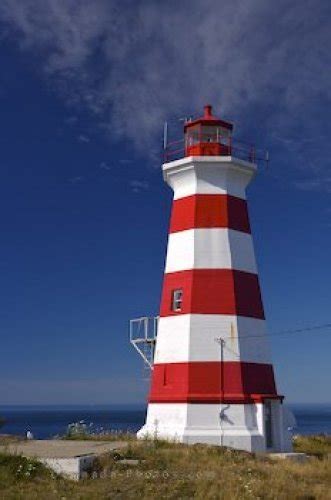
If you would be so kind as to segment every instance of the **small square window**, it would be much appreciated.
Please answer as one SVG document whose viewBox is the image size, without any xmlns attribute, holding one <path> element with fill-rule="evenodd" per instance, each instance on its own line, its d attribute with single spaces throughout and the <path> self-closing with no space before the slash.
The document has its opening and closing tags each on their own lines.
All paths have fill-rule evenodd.
<svg viewBox="0 0 331 500">
<path fill-rule="evenodd" d="M 181 289 L 177 289 L 172 291 L 172 310 L 175 311 L 181 311 L 182 307 L 183 295 L 183 290 Z"/>
</svg>

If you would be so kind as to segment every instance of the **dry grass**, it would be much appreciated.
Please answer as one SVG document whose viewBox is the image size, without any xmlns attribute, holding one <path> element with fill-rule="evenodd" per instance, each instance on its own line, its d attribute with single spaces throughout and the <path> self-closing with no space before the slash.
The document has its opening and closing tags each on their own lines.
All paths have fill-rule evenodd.
<svg viewBox="0 0 331 500">
<path fill-rule="evenodd" d="M 295 436 L 293 439 L 294 446 L 294 450 L 298 452 L 302 452 L 319 457 L 320 458 L 327 457 L 331 457 L 331 436 L 318 435 L 314 436 Z"/>
<path fill-rule="evenodd" d="M 65 435 L 61 438 L 67 440 L 75 440 L 98 441 L 111 441 L 109 442 L 118 441 L 137 441 L 136 434 L 130 432 L 112 431 L 113 432 L 108 432 L 95 434 L 91 433 L 92 434 L 84 433 L 77 433 L 70 435 Z"/>
<path fill-rule="evenodd" d="M 319 458 L 313 457 L 306 463 L 302 464 L 285 461 L 272 461 L 267 458 L 227 449 L 202 445 L 189 446 L 162 442 L 139 442 L 131 440 L 126 449 L 120 451 L 123 458 L 136 458 L 140 463 L 136 466 L 123 465 L 117 460 L 118 456 L 109 454 L 101 459 L 94 470 L 102 477 L 95 479 L 87 479 L 78 483 L 59 478 L 39 465 L 29 477 L 16 472 L 23 458 L 3 456 L 0 460 L 0 498 L 11 499 L 89 499 L 157 499 L 161 498 L 178 499 L 224 499 L 228 500 L 257 499 L 277 499 L 326 500 L 331 498 L 331 462 L 328 458 L 330 442 L 327 438 L 298 438 L 295 446 L 306 452 L 313 449 L 316 454 L 319 445 L 320 450 Z"/>
<path fill-rule="evenodd" d="M 11 443 L 18 442 L 24 440 L 24 438 L 19 436 L 2 434 L 0 436 L 0 445 L 6 445 Z"/>
</svg>

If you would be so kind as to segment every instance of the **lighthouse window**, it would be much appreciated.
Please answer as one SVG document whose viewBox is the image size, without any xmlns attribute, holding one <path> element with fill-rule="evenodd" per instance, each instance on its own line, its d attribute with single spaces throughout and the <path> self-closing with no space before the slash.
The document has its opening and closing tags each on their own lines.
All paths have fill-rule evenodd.
<svg viewBox="0 0 331 500">
<path fill-rule="evenodd" d="M 183 290 L 181 289 L 177 289 L 172 291 L 172 310 L 175 311 L 181 311 L 182 307 L 183 294 Z"/>
</svg>

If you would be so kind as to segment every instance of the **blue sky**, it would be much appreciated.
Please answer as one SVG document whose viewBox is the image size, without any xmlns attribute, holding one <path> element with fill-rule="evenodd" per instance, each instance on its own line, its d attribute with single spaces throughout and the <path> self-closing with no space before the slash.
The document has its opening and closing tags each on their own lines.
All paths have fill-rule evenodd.
<svg viewBox="0 0 331 500">
<path fill-rule="evenodd" d="M 240 1 L 138 2 L 35 0 L 3 0 L 0 6 L 0 37 L 1 167 L 0 198 L 2 243 L 0 247 L 1 288 L 0 319 L 1 338 L 0 397 L 1 404 L 82 403 L 143 403 L 147 389 L 142 364 L 128 342 L 128 319 L 158 313 L 171 195 L 160 174 L 163 120 L 169 120 L 171 132 L 178 128 L 178 117 L 199 113 L 203 105 L 210 100 L 218 114 L 235 122 L 236 136 L 270 149 L 271 162 L 268 169 L 263 168 L 248 192 L 252 226 L 269 330 L 275 332 L 330 322 L 331 173 L 329 156 L 331 81 L 329 68 L 331 7 L 327 1 L 276 2 Z M 291 402 L 330 402 L 330 329 L 288 336 L 270 337 L 279 388 Z"/>
</svg>

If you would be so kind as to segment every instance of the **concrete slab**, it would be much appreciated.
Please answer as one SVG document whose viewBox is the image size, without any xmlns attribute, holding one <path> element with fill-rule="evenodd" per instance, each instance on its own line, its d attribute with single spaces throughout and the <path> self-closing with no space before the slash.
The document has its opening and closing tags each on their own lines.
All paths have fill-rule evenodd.
<svg viewBox="0 0 331 500">
<path fill-rule="evenodd" d="M 309 458 L 305 453 L 302 453 L 291 452 L 287 453 L 269 453 L 267 456 L 272 459 L 279 460 L 286 459 L 297 462 L 302 463 L 306 462 Z"/>
<path fill-rule="evenodd" d="M 78 457 L 70 458 L 41 458 L 36 459 L 58 474 L 62 475 L 69 479 L 77 481 L 81 479 L 85 478 L 89 476 L 89 471 L 93 465 L 93 464 L 96 459 L 96 455 L 86 455 Z"/>
<path fill-rule="evenodd" d="M 21 454 L 24 456 L 39 458 L 70 458 L 85 455 L 96 454 L 100 454 L 119 449 L 127 446 L 127 442 L 123 441 L 115 441 L 111 442 L 107 441 L 69 440 L 29 440 L 16 442 L 0 446 L 0 451 L 10 453 Z"/>
<path fill-rule="evenodd" d="M 126 447 L 128 443 L 124 441 L 115 441 L 111 442 L 107 441 L 45 440 L 30 440 L 28 441 L 19 441 L 0 446 L 0 452 L 24 456 L 24 457 L 37 459 L 56 472 L 65 476 L 71 479 L 78 480 L 82 478 L 86 475 L 86 471 L 91 468 L 96 457 L 109 452 L 122 449 Z"/>
<path fill-rule="evenodd" d="M 122 459 L 117 461 L 117 464 L 121 465 L 136 466 L 140 465 L 141 463 L 146 462 L 141 460 L 135 459 Z"/>
</svg>

